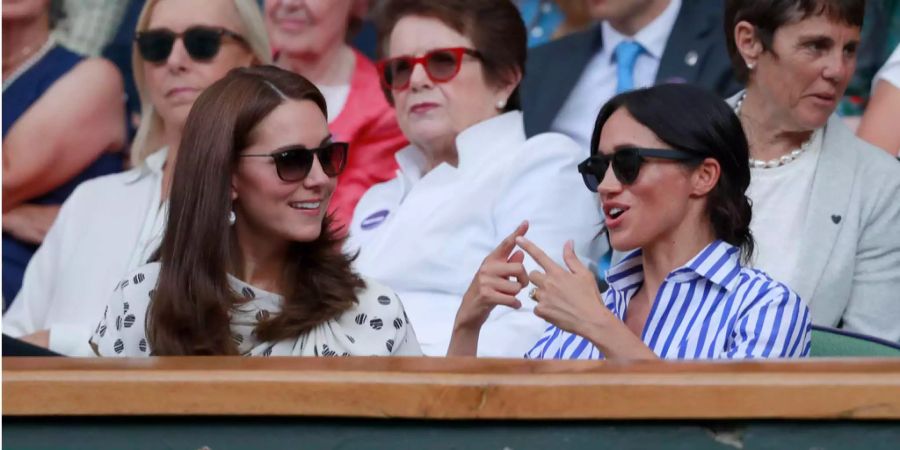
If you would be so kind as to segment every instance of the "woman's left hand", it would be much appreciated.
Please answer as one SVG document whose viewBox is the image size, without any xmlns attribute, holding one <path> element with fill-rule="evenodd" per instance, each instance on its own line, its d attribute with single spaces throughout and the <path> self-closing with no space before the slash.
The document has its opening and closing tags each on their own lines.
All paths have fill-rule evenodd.
<svg viewBox="0 0 900 450">
<path fill-rule="evenodd" d="M 523 237 L 519 237 L 515 242 L 543 268 L 544 272 L 535 270 L 529 273 L 529 279 L 536 288 L 532 297 L 537 303 L 534 312 L 537 316 L 564 330 L 586 337 L 592 329 L 614 317 L 604 304 L 593 272 L 581 262 L 575 254 L 573 241 L 569 241 L 564 245 L 563 258 L 567 268 L 562 267 L 556 263 L 537 246 Z"/>
</svg>

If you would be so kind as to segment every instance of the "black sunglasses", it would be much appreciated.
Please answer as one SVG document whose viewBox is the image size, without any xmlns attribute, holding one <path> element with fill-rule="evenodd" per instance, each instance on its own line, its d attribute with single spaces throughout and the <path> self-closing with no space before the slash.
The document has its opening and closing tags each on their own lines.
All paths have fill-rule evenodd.
<svg viewBox="0 0 900 450">
<path fill-rule="evenodd" d="M 581 173 L 586 187 L 593 192 L 597 192 L 598 188 L 611 164 L 615 176 L 621 183 L 626 185 L 634 183 L 639 175 L 640 169 L 647 157 L 681 161 L 700 160 L 705 157 L 694 153 L 679 150 L 628 147 L 617 150 L 611 154 L 598 153 L 591 156 L 578 165 L 578 172 Z"/>
<path fill-rule="evenodd" d="M 208 61 L 215 57 L 220 50 L 223 36 L 227 36 L 245 45 L 246 41 L 241 35 L 226 29 L 218 27 L 192 26 L 180 33 L 164 28 L 149 30 L 137 33 L 135 40 L 139 53 L 144 60 L 153 63 L 160 63 L 166 61 L 170 55 L 176 39 L 181 38 L 188 54 L 194 61 Z"/>
<path fill-rule="evenodd" d="M 274 159 L 277 173 L 280 179 L 287 182 L 297 182 L 303 180 L 309 173 L 312 167 L 314 158 L 318 158 L 324 173 L 330 177 L 338 176 L 343 170 L 346 163 L 349 144 L 342 142 L 327 143 L 320 147 L 312 149 L 299 145 L 285 147 L 269 154 L 241 154 L 240 157 L 270 157 Z"/>
</svg>

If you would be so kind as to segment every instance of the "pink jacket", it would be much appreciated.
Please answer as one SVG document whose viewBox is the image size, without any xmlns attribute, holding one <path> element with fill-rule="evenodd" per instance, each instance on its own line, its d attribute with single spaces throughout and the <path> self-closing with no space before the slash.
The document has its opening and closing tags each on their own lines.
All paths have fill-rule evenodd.
<svg viewBox="0 0 900 450">
<path fill-rule="evenodd" d="M 334 225 L 343 227 L 343 235 L 349 227 L 356 204 L 370 186 L 394 178 L 398 167 L 393 155 L 400 149 L 409 144 L 397 124 L 394 111 L 385 98 L 375 65 L 360 53 L 356 51 L 356 66 L 351 82 L 349 95 L 341 113 L 328 125 L 336 141 L 350 142 L 350 147 L 347 164 L 343 172 L 338 178 L 338 184 L 328 208 L 334 219 Z"/>
</svg>

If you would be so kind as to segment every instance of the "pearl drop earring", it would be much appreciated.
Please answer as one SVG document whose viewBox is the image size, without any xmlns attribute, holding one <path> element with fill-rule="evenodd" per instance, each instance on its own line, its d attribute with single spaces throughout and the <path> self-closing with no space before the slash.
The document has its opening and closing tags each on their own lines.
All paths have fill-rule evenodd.
<svg viewBox="0 0 900 450">
<path fill-rule="evenodd" d="M 228 222 L 230 226 L 233 226 L 236 222 L 236 215 L 234 211 L 235 210 L 230 210 L 228 216 Z"/>
<path fill-rule="evenodd" d="M 496 107 L 498 110 L 502 110 L 504 109 L 506 105 L 506 101 L 504 100 L 498 100 L 497 104 L 496 102 Z"/>
</svg>

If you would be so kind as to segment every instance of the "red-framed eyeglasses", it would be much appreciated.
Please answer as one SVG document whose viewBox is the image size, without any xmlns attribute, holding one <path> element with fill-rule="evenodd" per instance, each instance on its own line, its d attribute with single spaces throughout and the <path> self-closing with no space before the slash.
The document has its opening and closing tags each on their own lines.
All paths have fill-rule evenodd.
<svg viewBox="0 0 900 450">
<path fill-rule="evenodd" d="M 435 49 L 428 52 L 421 57 L 405 56 L 396 57 L 378 62 L 377 66 L 384 86 L 394 90 L 404 90 L 408 88 L 413 70 L 417 64 L 421 64 L 430 80 L 436 83 L 448 82 L 457 75 L 461 67 L 463 56 L 467 54 L 476 58 L 481 58 L 481 54 L 477 50 L 461 47 Z"/>
</svg>

